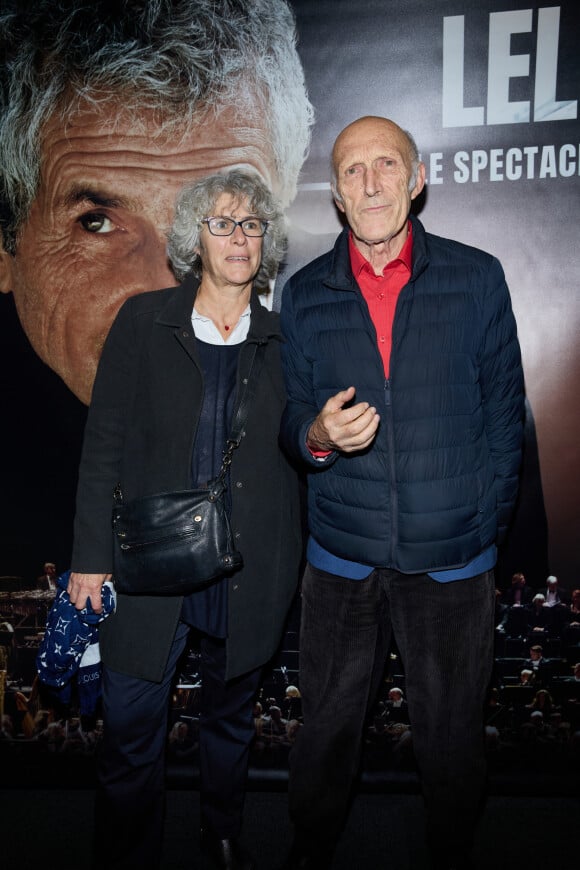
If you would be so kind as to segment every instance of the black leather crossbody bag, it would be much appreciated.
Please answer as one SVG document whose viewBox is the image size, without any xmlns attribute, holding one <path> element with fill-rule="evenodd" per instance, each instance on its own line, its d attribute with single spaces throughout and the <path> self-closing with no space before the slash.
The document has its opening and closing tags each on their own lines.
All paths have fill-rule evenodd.
<svg viewBox="0 0 580 870">
<path fill-rule="evenodd" d="M 236 549 L 224 498 L 228 471 L 234 452 L 242 438 L 252 386 L 255 381 L 256 359 L 263 347 L 255 344 L 250 368 L 234 418 L 219 474 L 204 488 L 148 495 L 124 503 L 120 484 L 115 488 L 113 514 L 113 581 L 118 592 L 129 595 L 186 595 L 241 567 L 243 563 L 242 554 Z"/>
</svg>

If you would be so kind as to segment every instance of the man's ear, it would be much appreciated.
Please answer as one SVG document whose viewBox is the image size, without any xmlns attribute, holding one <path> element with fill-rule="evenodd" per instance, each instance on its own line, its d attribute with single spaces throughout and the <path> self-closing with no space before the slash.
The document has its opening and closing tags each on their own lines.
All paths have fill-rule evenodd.
<svg viewBox="0 0 580 870">
<path fill-rule="evenodd" d="M 417 177 L 416 181 L 415 186 L 411 192 L 411 200 L 415 199 L 421 192 L 425 186 L 426 172 L 424 163 L 420 162 L 418 166 Z"/>
<path fill-rule="evenodd" d="M 13 288 L 13 276 L 14 258 L 7 252 L 5 250 L 3 246 L 1 232 L 0 233 L 0 292 L 5 293 L 11 292 Z"/>
<path fill-rule="evenodd" d="M 335 205 L 340 212 L 345 213 L 345 209 L 342 203 L 342 200 L 336 188 L 335 182 L 333 181 L 330 186 L 331 186 L 331 190 L 333 198 Z"/>
</svg>

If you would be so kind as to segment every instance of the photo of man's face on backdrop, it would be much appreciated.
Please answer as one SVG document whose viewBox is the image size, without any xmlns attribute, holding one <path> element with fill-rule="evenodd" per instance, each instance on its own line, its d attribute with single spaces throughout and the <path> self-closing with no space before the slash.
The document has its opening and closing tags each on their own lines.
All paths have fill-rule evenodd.
<svg viewBox="0 0 580 870">
<path fill-rule="evenodd" d="M 105 337 L 121 303 L 130 295 L 176 284 L 166 257 L 166 234 L 172 222 L 174 201 L 183 184 L 197 177 L 235 165 L 252 169 L 271 184 L 277 183 L 273 161 L 264 130 L 245 123 L 238 133 L 232 113 L 225 112 L 211 124 L 177 130 L 169 138 L 155 120 L 142 117 L 143 131 L 136 128 L 132 118 L 117 121 L 115 132 L 109 132 L 105 117 L 82 108 L 66 131 L 52 120 L 44 127 L 41 154 L 41 184 L 20 233 L 14 257 L 4 257 L 3 288 L 13 292 L 21 324 L 38 355 L 59 374 L 79 399 L 88 404 L 95 372 Z"/>
<path fill-rule="evenodd" d="M 93 55 L 81 46 L 82 38 L 89 40 L 100 10 L 106 23 L 112 12 L 80 4 L 61 19 L 57 50 L 55 10 L 51 2 L 34 3 L 26 16 L 5 16 L 2 33 L 11 61 L 4 72 L 16 94 L 2 114 L 2 151 L 10 156 L 4 178 L 3 247 L 0 257 L 0 291 L 13 294 L 19 319 L 35 351 L 63 380 L 81 401 L 88 404 L 102 345 L 121 303 L 130 295 L 177 284 L 167 261 L 166 245 L 176 197 L 185 184 L 204 175 L 237 167 L 257 172 L 287 207 L 295 192 L 297 177 L 309 138 L 310 108 L 294 43 L 294 21 L 285 1 L 242 3 L 184 2 L 166 6 L 142 2 L 140 24 L 119 5 L 118 20 L 109 22 L 109 45 L 101 35 L 94 37 Z M 32 113 L 36 124 L 36 147 L 31 151 L 21 126 Z M 36 89 L 31 98 L 14 85 L 26 70 Z M 33 49 L 40 44 L 43 50 L 40 73 Z M 182 53 L 163 44 L 170 34 Z M 125 43 L 117 41 L 120 26 Z"/>
</svg>

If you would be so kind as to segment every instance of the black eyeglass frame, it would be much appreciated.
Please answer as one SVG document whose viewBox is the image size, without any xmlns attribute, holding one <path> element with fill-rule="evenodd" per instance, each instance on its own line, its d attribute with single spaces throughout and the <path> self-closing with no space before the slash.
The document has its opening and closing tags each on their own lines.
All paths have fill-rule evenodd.
<svg viewBox="0 0 580 870">
<path fill-rule="evenodd" d="M 249 238 L 262 238 L 265 234 L 269 225 L 269 221 L 254 217 L 247 217 L 239 221 L 229 217 L 211 216 L 202 219 L 201 222 L 206 224 L 210 233 L 217 237 L 227 237 L 233 235 L 237 226 L 240 226 L 244 235 Z M 223 232 L 217 233 L 212 230 L 210 221 L 221 220 L 229 223 L 232 227 L 230 232 Z M 248 234 L 244 228 L 244 224 L 249 221 L 256 222 L 262 227 L 262 232 L 258 234 Z"/>
</svg>

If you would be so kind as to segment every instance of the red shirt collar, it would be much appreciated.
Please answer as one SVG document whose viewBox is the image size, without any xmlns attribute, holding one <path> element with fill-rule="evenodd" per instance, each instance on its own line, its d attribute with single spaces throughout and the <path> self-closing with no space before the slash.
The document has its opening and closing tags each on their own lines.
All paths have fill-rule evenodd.
<svg viewBox="0 0 580 870">
<path fill-rule="evenodd" d="M 412 250 L 413 238 L 411 221 L 408 221 L 408 234 L 403 246 L 398 256 L 388 263 L 383 270 L 383 274 L 388 269 L 400 262 L 408 269 L 409 275 L 412 271 Z M 355 245 L 352 230 L 349 233 L 349 252 L 351 267 L 356 280 L 364 268 L 374 274 L 369 262 Z"/>
</svg>

